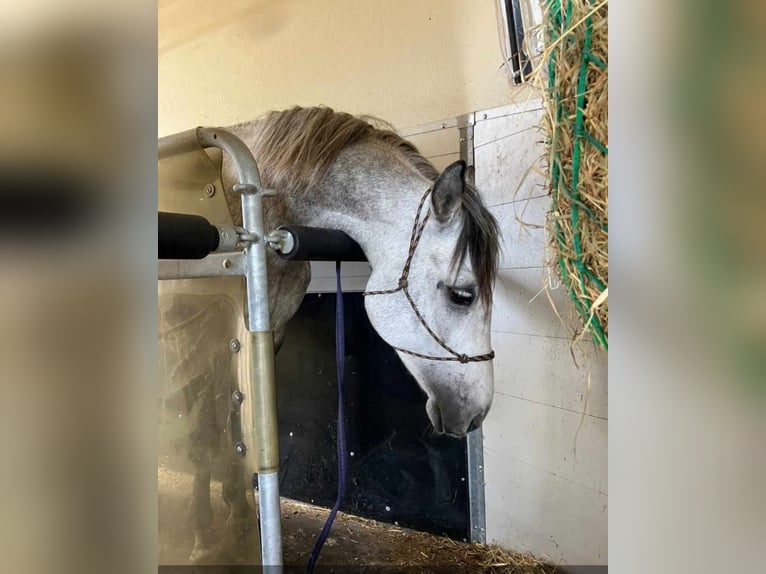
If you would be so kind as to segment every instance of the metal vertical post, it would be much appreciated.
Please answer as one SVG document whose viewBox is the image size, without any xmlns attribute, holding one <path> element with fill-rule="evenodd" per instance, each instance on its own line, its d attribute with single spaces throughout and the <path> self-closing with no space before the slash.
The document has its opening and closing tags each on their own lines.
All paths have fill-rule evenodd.
<svg viewBox="0 0 766 574">
<path fill-rule="evenodd" d="M 470 540 L 473 542 L 486 543 L 486 515 L 484 481 L 483 438 L 482 428 L 481 427 L 467 434 L 467 456 L 468 478 Z"/>
<path fill-rule="evenodd" d="M 458 116 L 457 123 L 459 138 L 459 146 L 461 159 L 466 162 L 467 166 L 474 166 L 474 124 L 475 120 L 473 112 L 462 116 Z"/>
<path fill-rule="evenodd" d="M 273 339 L 270 322 L 264 229 L 262 198 L 264 194 L 257 165 L 246 145 L 234 135 L 222 129 L 198 128 L 197 134 L 200 144 L 206 147 L 217 147 L 228 153 L 237 169 L 239 182 L 234 188 L 242 197 L 243 226 L 250 236 L 243 255 L 246 283 L 248 328 L 250 332 L 250 369 L 245 397 L 252 401 L 251 420 L 254 441 L 249 445 L 255 458 L 260 506 L 261 545 L 262 565 L 270 568 L 269 572 L 281 571 L 282 561 L 281 527 L 278 474 L 279 461 L 276 392 Z"/>
<path fill-rule="evenodd" d="M 469 518 L 470 542 L 486 543 L 486 514 L 484 480 L 483 441 L 482 427 L 467 434 L 466 441 L 466 455 L 468 474 Z M 461 158 L 470 167 L 474 167 L 474 114 L 469 114 L 458 119 Z"/>
</svg>

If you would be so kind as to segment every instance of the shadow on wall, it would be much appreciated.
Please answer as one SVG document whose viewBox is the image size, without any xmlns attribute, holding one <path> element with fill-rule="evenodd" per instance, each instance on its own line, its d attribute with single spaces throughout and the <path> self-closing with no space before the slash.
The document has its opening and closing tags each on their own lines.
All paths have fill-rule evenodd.
<svg viewBox="0 0 766 574">
<path fill-rule="evenodd" d="M 231 0 L 226 3 L 226 10 L 222 10 L 220 4 L 202 0 L 181 1 L 177 0 L 160 0 L 158 4 L 158 56 L 192 42 L 196 41 L 216 30 L 223 29 L 234 23 L 246 20 L 251 25 L 250 29 L 253 36 L 261 39 L 276 35 L 287 25 L 290 11 L 298 8 L 295 0 L 283 0 L 276 2 L 269 0 Z"/>
</svg>

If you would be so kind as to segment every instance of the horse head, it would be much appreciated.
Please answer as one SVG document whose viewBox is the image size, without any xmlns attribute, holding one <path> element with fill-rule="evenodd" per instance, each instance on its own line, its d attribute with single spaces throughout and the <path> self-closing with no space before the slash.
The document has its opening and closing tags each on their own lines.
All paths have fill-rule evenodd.
<svg viewBox="0 0 766 574">
<path fill-rule="evenodd" d="M 365 305 L 371 323 L 384 340 L 394 348 L 407 368 L 428 396 L 426 411 L 436 431 L 454 436 L 461 436 L 479 427 L 490 407 L 493 395 L 493 376 L 490 334 L 491 292 L 497 265 L 498 233 L 495 220 L 482 204 L 476 191 L 467 181 L 465 162 L 459 161 L 447 167 L 423 193 L 417 211 L 409 217 L 402 213 L 401 218 L 410 229 L 405 259 L 395 256 L 403 251 L 393 247 L 393 242 L 407 239 L 400 231 L 395 240 L 392 232 L 385 240 L 391 247 L 385 257 L 377 257 L 367 287 Z"/>
</svg>

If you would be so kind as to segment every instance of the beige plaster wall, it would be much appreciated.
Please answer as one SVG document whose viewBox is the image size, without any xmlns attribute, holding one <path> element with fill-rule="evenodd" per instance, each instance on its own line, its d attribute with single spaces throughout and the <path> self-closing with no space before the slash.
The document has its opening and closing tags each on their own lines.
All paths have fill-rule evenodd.
<svg viewBox="0 0 766 574">
<path fill-rule="evenodd" d="M 513 92 L 502 64 L 494 2 L 490 0 L 234 0 L 211 2 L 207 0 L 159 0 L 158 112 L 160 137 L 196 125 L 224 125 L 251 119 L 266 111 L 297 105 L 325 104 L 346 112 L 374 114 L 402 127 L 510 103 Z"/>
</svg>

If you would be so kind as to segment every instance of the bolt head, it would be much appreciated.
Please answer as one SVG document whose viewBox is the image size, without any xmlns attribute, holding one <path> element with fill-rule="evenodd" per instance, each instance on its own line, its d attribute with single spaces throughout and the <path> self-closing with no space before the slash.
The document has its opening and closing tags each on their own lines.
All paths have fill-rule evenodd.
<svg viewBox="0 0 766 574">
<path fill-rule="evenodd" d="M 234 338 L 230 340 L 229 344 L 229 348 L 231 352 L 235 353 L 239 352 L 241 346 L 239 340 L 235 338 Z"/>
<path fill-rule="evenodd" d="M 238 390 L 232 394 L 232 398 L 233 402 L 237 405 L 239 405 L 243 402 L 244 398 L 244 396 L 242 392 Z"/>
<path fill-rule="evenodd" d="M 209 198 L 214 196 L 215 194 L 215 186 L 211 183 L 209 183 L 204 186 L 204 195 Z"/>
<path fill-rule="evenodd" d="M 235 446 L 235 450 L 236 454 L 240 456 L 244 456 L 246 453 L 246 446 L 241 442 L 237 442 Z"/>
</svg>

